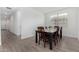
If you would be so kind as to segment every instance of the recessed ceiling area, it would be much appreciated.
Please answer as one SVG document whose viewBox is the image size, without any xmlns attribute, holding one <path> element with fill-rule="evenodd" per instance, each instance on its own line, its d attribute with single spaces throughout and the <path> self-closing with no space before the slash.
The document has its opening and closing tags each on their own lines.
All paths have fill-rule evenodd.
<svg viewBox="0 0 79 59">
<path fill-rule="evenodd" d="M 47 13 L 53 11 L 54 11 L 58 10 L 63 9 L 68 7 L 31 7 L 34 9 L 39 11 L 43 13 Z"/>
</svg>

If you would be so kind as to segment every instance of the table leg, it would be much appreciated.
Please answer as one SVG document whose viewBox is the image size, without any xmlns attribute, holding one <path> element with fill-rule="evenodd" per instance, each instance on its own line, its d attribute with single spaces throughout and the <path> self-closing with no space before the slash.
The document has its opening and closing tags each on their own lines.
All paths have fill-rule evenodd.
<svg viewBox="0 0 79 59">
<path fill-rule="evenodd" d="M 50 37 L 49 42 L 49 47 L 51 51 L 52 49 L 52 39 Z"/>
<path fill-rule="evenodd" d="M 35 41 L 37 44 L 37 31 L 35 35 L 36 39 Z"/>
</svg>

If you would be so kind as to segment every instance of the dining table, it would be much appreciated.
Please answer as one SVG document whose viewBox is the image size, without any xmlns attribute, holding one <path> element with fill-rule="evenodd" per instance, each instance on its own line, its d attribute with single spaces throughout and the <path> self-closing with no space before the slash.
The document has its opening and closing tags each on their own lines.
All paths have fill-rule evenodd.
<svg viewBox="0 0 79 59">
<path fill-rule="evenodd" d="M 42 33 L 48 34 L 47 35 L 49 43 L 49 49 L 52 50 L 53 49 L 52 46 L 52 42 L 54 38 L 53 37 L 54 33 L 55 35 L 56 29 L 49 30 L 45 29 L 44 31 L 35 30 L 35 41 L 37 45 L 39 38 L 38 39 L 39 35 L 37 34 Z"/>
</svg>

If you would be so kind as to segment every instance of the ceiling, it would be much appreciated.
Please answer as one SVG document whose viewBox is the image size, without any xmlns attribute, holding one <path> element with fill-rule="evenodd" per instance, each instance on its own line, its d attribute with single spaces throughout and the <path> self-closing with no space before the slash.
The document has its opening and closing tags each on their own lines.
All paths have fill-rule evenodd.
<svg viewBox="0 0 79 59">
<path fill-rule="evenodd" d="M 65 8 L 67 7 L 30 7 L 33 8 L 35 10 L 36 10 L 42 13 L 47 13 L 53 11 L 60 10 Z M 6 15 L 9 14 L 10 14 L 15 11 L 20 9 L 21 8 L 13 7 L 6 7 L 4 8 L 3 6 L 2 11 L 2 13 Z"/>
<path fill-rule="evenodd" d="M 1 7 L 1 14 L 7 16 L 5 15 L 9 15 L 13 13 L 16 9 L 13 7 Z"/>
<path fill-rule="evenodd" d="M 39 11 L 43 13 L 48 13 L 49 12 L 58 10 L 66 8 L 67 7 L 31 7 L 34 9 Z"/>
</svg>

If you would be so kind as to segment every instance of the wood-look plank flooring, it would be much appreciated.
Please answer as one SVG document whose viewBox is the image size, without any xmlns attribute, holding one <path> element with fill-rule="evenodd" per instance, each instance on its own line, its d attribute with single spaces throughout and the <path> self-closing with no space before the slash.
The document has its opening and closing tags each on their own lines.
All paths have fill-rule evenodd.
<svg viewBox="0 0 79 59">
<path fill-rule="evenodd" d="M 42 41 L 40 45 L 36 44 L 35 42 L 35 38 L 33 37 L 25 39 L 20 39 L 15 35 L 14 35 L 11 33 L 7 31 L 3 30 L 2 33 L 2 46 L 0 46 L 0 52 L 79 52 L 79 41 L 76 39 L 65 37 L 63 37 L 63 39 L 57 46 L 52 49 L 54 50 L 50 50 L 48 46 L 47 44 L 46 48 L 44 48 L 42 43 Z"/>
</svg>

